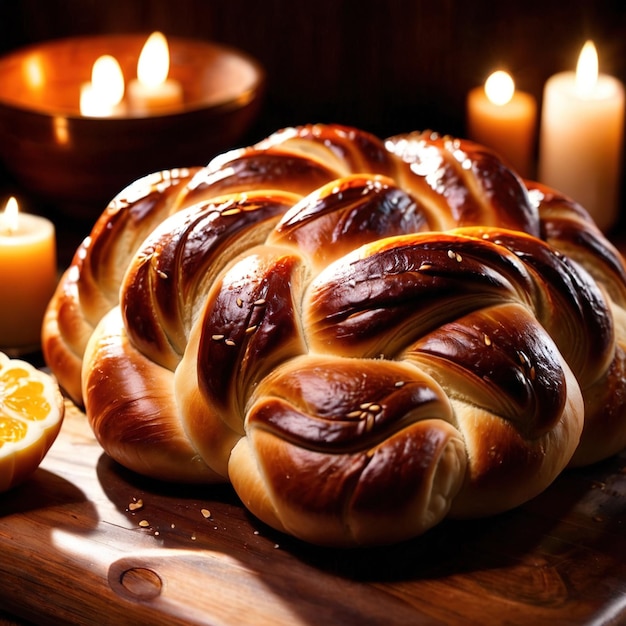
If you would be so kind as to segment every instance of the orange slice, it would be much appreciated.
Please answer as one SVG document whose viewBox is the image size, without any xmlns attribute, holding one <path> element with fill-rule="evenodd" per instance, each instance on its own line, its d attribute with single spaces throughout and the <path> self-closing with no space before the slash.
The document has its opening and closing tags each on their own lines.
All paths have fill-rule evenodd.
<svg viewBox="0 0 626 626">
<path fill-rule="evenodd" d="M 38 370 L 29 363 L 16 359 L 11 359 L 0 351 L 0 492 L 6 491 L 25 479 L 36 470 L 59 433 L 64 413 L 64 402 L 56 382 L 47 374 Z"/>
</svg>

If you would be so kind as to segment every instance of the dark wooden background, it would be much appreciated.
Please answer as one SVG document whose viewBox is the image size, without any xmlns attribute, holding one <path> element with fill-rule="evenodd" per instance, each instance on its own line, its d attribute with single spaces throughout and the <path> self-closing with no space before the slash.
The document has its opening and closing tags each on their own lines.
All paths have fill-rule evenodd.
<svg viewBox="0 0 626 626">
<path fill-rule="evenodd" d="M 0 53 L 37 41 L 86 33 L 148 32 L 159 29 L 171 36 L 188 36 L 230 44 L 255 56 L 267 69 L 268 87 L 262 114 L 246 141 L 254 141 L 283 126 L 311 122 L 341 122 L 367 129 L 381 136 L 423 128 L 459 135 L 465 134 L 465 98 L 469 89 L 482 82 L 491 71 L 500 66 L 512 71 L 519 88 L 531 92 L 540 100 L 544 81 L 555 72 L 574 68 L 583 41 L 592 37 L 598 49 L 602 71 L 616 75 L 626 83 L 626 3 L 622 0 L 507 0 L 386 0 L 261 0 L 63 0 L 0 0 Z"/>
</svg>

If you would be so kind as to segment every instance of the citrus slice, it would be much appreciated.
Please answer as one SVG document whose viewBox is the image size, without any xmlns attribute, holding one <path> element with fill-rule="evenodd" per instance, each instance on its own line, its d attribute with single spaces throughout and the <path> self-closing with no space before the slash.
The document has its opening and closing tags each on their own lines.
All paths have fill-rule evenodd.
<svg viewBox="0 0 626 626">
<path fill-rule="evenodd" d="M 16 359 L 11 359 L 0 351 L 0 492 L 6 491 L 25 479 L 36 470 L 59 433 L 64 413 L 64 402 L 56 382 L 47 374 L 38 370 L 29 363 Z"/>
</svg>

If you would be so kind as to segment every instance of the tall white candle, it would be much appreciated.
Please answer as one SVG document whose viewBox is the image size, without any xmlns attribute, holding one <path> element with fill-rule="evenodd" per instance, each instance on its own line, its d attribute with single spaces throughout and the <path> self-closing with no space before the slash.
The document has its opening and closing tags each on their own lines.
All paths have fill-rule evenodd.
<svg viewBox="0 0 626 626">
<path fill-rule="evenodd" d="M 476 87 L 469 92 L 467 100 L 467 121 L 469 138 L 491 148 L 502 156 L 517 173 L 526 178 L 531 177 L 534 172 L 533 168 L 537 110 L 535 98 L 529 94 L 515 89 L 514 81 L 507 72 L 497 71 L 490 75 L 484 86 Z"/>
<path fill-rule="evenodd" d="M 593 42 L 587 42 L 581 51 L 576 72 L 562 72 L 551 77 L 545 84 L 541 125 L 538 177 L 540 181 L 569 196 L 586 208 L 601 229 L 607 231 L 616 223 L 619 210 L 619 191 L 624 129 L 624 88 L 621 82 L 612 76 L 598 73 L 598 58 Z"/>
</svg>

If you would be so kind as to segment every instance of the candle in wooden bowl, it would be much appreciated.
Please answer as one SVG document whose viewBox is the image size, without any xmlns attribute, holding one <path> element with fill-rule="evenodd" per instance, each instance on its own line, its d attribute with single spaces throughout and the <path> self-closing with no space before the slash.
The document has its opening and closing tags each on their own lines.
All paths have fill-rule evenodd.
<svg viewBox="0 0 626 626">
<path fill-rule="evenodd" d="M 523 177 L 532 177 L 533 171 L 537 110 L 536 102 L 532 95 L 515 89 L 514 81 L 508 73 L 500 70 L 490 75 L 483 86 L 474 88 L 469 92 L 467 100 L 467 121 L 469 138 L 493 149 L 502 157 Z"/>
<path fill-rule="evenodd" d="M 44 217 L 19 212 L 17 201 L 11 196 L 0 218 L 0 350 L 12 354 L 25 353 L 38 349 L 44 312 L 56 286 L 57 280 L 55 231 L 53 224 Z"/>
<path fill-rule="evenodd" d="M 180 107 L 184 98 L 181 82 L 168 77 L 170 63 L 169 48 L 166 37 L 161 32 L 154 32 L 147 40 L 140 54 L 137 67 L 137 78 L 130 82 L 128 88 L 128 96 L 129 110 L 132 115 L 141 115 L 160 114 Z"/>
<path fill-rule="evenodd" d="M 94 63 L 100 56 L 109 55 L 117 61 L 127 81 L 136 75 L 138 60 L 149 34 L 76 37 L 46 42 L 12 52 L 0 59 L 0 159 L 19 184 L 61 211 L 92 220 L 117 193 L 132 181 L 159 170 L 205 164 L 216 154 L 235 147 L 256 118 L 261 103 L 265 74 L 258 62 L 240 51 L 204 41 L 168 37 L 170 61 L 168 79 L 179 83 L 184 97 L 179 104 L 166 110 L 134 115 L 128 110 L 120 115 L 95 116 L 80 114 L 80 87 L 90 82 Z"/>
<path fill-rule="evenodd" d="M 79 106 L 81 115 L 85 116 L 100 117 L 122 116 L 126 114 L 126 107 L 123 101 L 125 90 L 124 76 L 117 60 L 112 55 L 103 55 L 94 62 L 90 82 L 81 85 Z"/>
<path fill-rule="evenodd" d="M 550 78 L 545 85 L 541 122 L 538 178 L 542 182 L 562 192 L 581 204 L 592 216 L 601 229 L 607 231 L 617 220 L 624 127 L 624 87 L 619 80 L 606 74 L 599 74 L 597 51 L 592 42 L 586 42 L 580 54 L 576 71 L 558 73 Z"/>
</svg>

